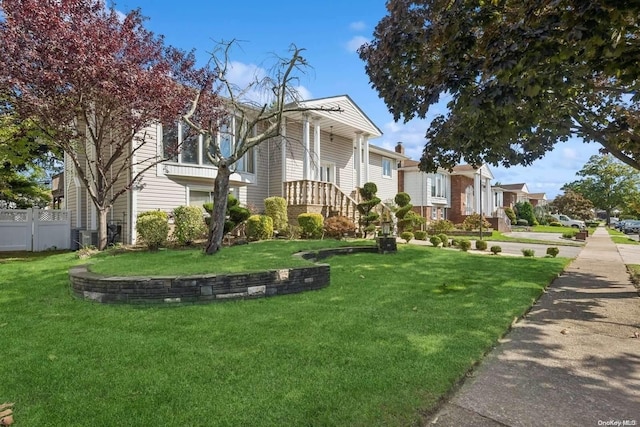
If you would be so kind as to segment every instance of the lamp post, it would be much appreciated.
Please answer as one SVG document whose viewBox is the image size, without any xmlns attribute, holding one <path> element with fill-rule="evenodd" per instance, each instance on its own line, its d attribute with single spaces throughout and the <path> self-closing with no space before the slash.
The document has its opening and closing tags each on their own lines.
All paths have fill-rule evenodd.
<svg viewBox="0 0 640 427">
<path fill-rule="evenodd" d="M 388 237 L 391 233 L 391 222 L 389 221 L 383 221 L 381 224 L 381 232 L 383 237 Z"/>
</svg>

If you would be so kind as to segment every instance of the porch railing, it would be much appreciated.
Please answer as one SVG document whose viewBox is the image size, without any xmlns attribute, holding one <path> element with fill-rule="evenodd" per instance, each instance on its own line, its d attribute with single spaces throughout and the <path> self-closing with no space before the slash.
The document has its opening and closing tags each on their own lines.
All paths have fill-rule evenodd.
<svg viewBox="0 0 640 427">
<path fill-rule="evenodd" d="M 316 205 L 325 206 L 341 215 L 349 218 L 357 224 L 358 217 L 357 202 L 333 183 L 309 180 L 301 180 L 284 182 L 285 197 L 290 205 Z"/>
</svg>

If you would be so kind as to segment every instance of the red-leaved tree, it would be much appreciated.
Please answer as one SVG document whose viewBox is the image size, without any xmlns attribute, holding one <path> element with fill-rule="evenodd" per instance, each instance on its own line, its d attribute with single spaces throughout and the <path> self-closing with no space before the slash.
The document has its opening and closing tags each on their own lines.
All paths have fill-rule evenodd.
<svg viewBox="0 0 640 427">
<path fill-rule="evenodd" d="M 77 176 L 86 188 L 99 216 L 99 248 L 103 249 L 107 242 L 107 215 L 116 199 L 130 190 L 144 172 L 165 159 L 160 157 L 146 158 L 140 155 L 140 149 L 147 141 L 146 128 L 158 122 L 173 122 L 186 111 L 197 92 L 203 100 L 198 105 L 200 117 L 207 117 L 216 123 L 216 95 L 213 89 L 214 73 L 208 69 L 196 69 L 194 55 L 164 45 L 164 40 L 143 27 L 144 19 L 139 10 L 131 11 L 124 17 L 113 8 L 106 8 L 103 0 L 1 0 L 0 7 L 4 20 L 0 25 L 0 89 L 8 98 L 19 116 L 35 120 L 54 144 L 62 149 L 75 166 Z"/>
</svg>

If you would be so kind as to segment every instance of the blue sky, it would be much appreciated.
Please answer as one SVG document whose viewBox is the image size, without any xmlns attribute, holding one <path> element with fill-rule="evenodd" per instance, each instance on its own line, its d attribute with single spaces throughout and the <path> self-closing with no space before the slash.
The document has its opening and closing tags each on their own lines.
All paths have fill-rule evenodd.
<svg viewBox="0 0 640 427">
<path fill-rule="evenodd" d="M 199 60 L 206 61 L 216 41 L 237 39 L 242 42 L 232 52 L 238 84 L 242 84 L 242 78 L 270 65 L 274 53 L 286 57 L 291 43 L 306 49 L 304 55 L 311 67 L 301 79 L 301 93 L 311 98 L 318 98 L 348 94 L 384 133 L 383 137 L 372 140 L 373 144 L 392 150 L 399 140 L 405 145 L 406 154 L 419 161 L 430 119 L 423 121 L 415 120 L 406 124 L 394 122 L 386 106 L 371 87 L 362 62 L 356 52 L 357 47 L 370 39 L 376 24 L 386 13 L 384 0 L 328 0 L 316 2 L 280 0 L 272 2 L 260 2 L 253 0 L 236 3 L 229 1 L 196 1 L 120 0 L 115 4 L 118 10 L 125 12 L 135 8 L 141 8 L 143 15 L 149 18 L 145 27 L 164 36 L 167 43 L 186 50 L 195 49 Z M 555 150 L 531 166 L 506 168 L 489 165 L 497 180 L 503 184 L 526 182 L 531 192 L 545 192 L 550 200 L 558 194 L 562 185 L 576 179 L 575 173 L 582 168 L 591 155 L 597 154 L 599 145 L 572 141 L 558 144 Z M 433 105 L 429 113 L 430 118 L 443 109 L 443 105 Z"/>
</svg>

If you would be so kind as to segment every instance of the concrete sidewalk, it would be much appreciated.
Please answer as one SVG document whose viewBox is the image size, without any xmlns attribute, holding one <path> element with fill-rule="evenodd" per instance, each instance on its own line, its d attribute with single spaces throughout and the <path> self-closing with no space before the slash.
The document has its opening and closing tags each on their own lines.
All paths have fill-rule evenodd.
<svg viewBox="0 0 640 427">
<path fill-rule="evenodd" d="M 640 329 L 640 300 L 637 289 L 631 284 L 620 254 L 604 228 L 600 227 L 588 240 L 586 246 L 560 277 L 556 279 L 532 309 L 485 359 L 473 374 L 427 424 L 441 426 L 583 426 L 640 425 L 640 338 L 633 337 Z"/>
</svg>

